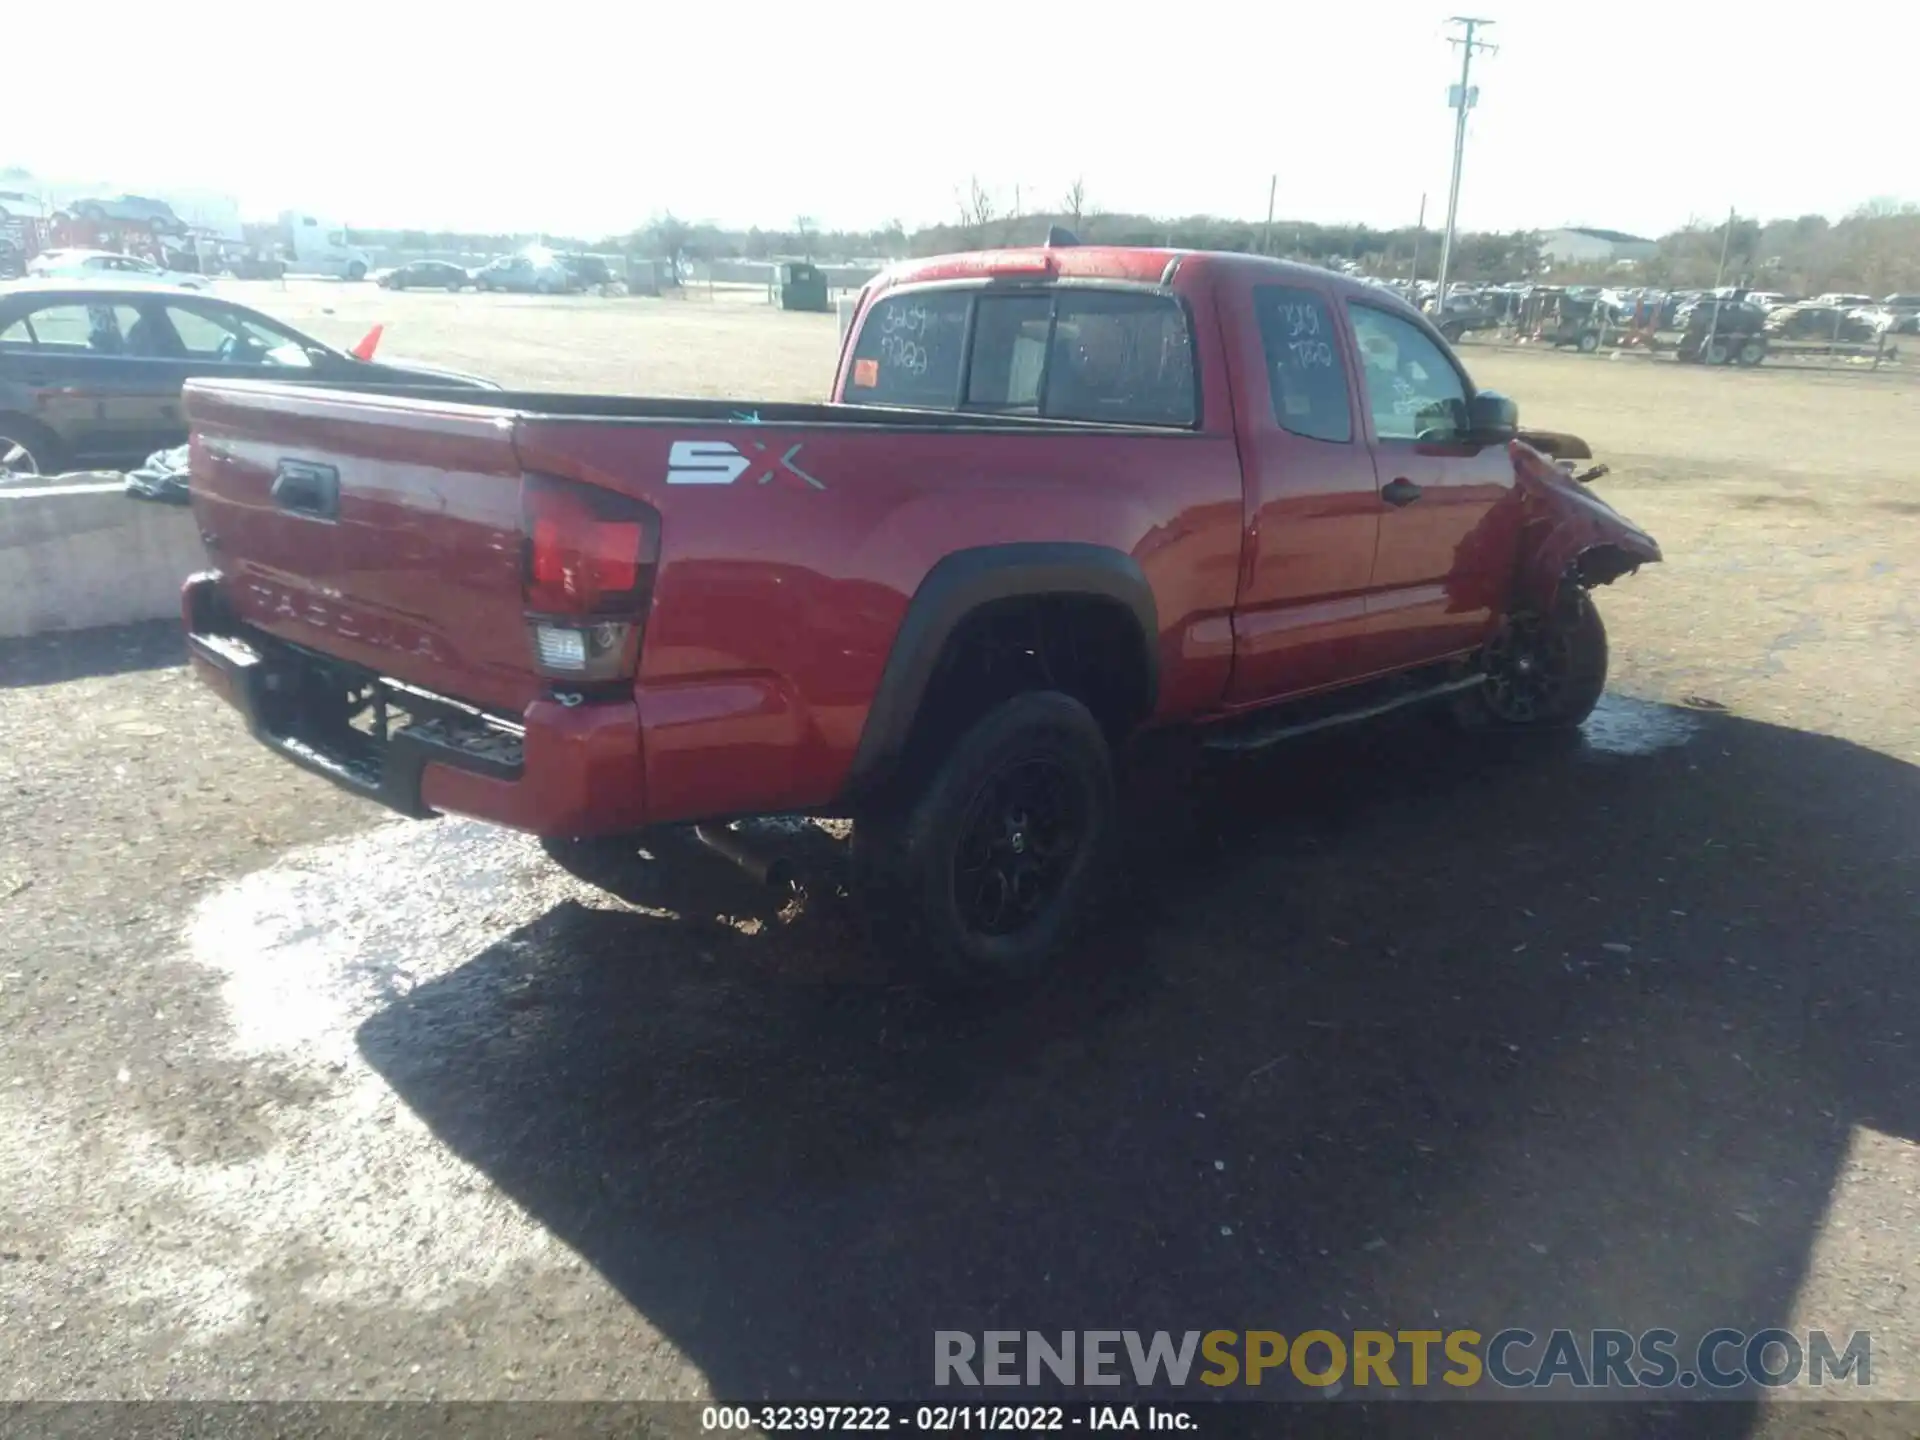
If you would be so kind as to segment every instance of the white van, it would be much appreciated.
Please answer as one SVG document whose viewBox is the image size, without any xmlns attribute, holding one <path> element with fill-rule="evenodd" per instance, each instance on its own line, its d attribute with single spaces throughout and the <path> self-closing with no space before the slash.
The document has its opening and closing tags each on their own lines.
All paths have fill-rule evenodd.
<svg viewBox="0 0 1920 1440">
<path fill-rule="evenodd" d="M 344 225 L 318 218 L 303 212 L 281 213 L 280 222 L 290 260 L 289 270 L 296 273 L 317 274 L 357 281 L 365 279 L 372 266 L 366 252 L 349 244 Z"/>
</svg>

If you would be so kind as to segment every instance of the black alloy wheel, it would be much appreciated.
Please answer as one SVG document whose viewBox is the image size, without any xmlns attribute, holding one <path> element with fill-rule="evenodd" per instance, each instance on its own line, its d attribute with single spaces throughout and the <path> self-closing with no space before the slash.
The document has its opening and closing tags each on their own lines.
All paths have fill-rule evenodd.
<svg viewBox="0 0 1920 1440">
<path fill-rule="evenodd" d="M 1513 616 L 1486 646 L 1483 662 L 1486 678 L 1484 701 L 1495 719 L 1506 725 L 1529 725 L 1554 715 L 1562 708 L 1573 675 L 1574 661 L 1572 639 L 1564 628 L 1545 624 L 1537 615 Z"/>
<path fill-rule="evenodd" d="M 1015 935 L 1037 922 L 1058 899 L 1083 841 L 1089 803 L 1077 775 L 1050 757 L 1026 758 L 989 777 L 969 806 L 953 856 L 953 901 L 964 926 L 973 934 L 995 938 Z"/>
</svg>

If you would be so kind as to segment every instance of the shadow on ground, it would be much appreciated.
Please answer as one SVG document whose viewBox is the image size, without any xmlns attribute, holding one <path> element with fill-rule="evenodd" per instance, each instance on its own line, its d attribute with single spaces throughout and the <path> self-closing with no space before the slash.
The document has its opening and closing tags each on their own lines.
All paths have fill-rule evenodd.
<svg viewBox="0 0 1920 1440">
<path fill-rule="evenodd" d="M 9 688 L 55 684 L 76 679 L 105 676 L 182 665 L 187 661 L 184 631 L 177 618 L 0 640 L 0 687 Z"/>
<path fill-rule="evenodd" d="M 1855 1126 L 1914 1136 L 1920 1112 L 1914 961 L 1920 770 L 1845 742 L 1743 720 L 1612 701 L 1593 740 L 1547 749 L 1470 746 L 1418 721 L 1138 790 L 1132 881 L 1088 956 L 1036 993 L 954 1006 L 880 974 L 820 960 L 849 950 L 847 917 L 830 898 L 782 916 L 735 871 L 673 858 L 616 866 L 607 883 L 686 920 L 566 906 L 367 1020 L 363 1053 L 440 1137 L 593 1264 L 728 1397 L 926 1397 L 936 1329 L 1585 1328 L 1757 1329 L 1786 1321 Z M 1744 1433 L 1754 1418 L 1744 1406 L 1689 1407 L 1689 1432 Z M 755 934 L 700 919 L 728 884 Z M 1595 1410 L 1587 1428 L 1645 1423 Z"/>
</svg>

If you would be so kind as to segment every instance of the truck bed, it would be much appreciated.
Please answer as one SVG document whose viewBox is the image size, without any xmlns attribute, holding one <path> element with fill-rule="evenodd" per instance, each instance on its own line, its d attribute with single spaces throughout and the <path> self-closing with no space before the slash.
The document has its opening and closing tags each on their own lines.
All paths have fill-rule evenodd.
<svg viewBox="0 0 1920 1440">
<path fill-rule="evenodd" d="M 644 750 L 648 819 L 822 807 L 842 792 L 908 606 L 936 563 L 959 550 L 1013 545 L 1040 564 L 1061 543 L 1126 556 L 1168 671 L 1182 677 L 1160 699 L 1187 711 L 1216 700 L 1231 662 L 1230 613 L 1240 556 L 1242 490 L 1233 436 L 1187 430 L 821 404 L 198 380 L 185 390 L 192 430 L 192 497 L 225 616 L 246 632 L 520 725 L 537 750 L 539 727 L 528 717 L 566 691 L 535 663 L 525 569 L 530 535 L 525 487 L 551 481 L 641 504 L 659 541 L 634 669 L 621 695 L 581 689 L 589 700 L 628 707 L 635 758 Z M 594 703 L 574 713 L 567 726 L 607 714 Z M 443 794 L 433 808 L 464 808 Z"/>
</svg>

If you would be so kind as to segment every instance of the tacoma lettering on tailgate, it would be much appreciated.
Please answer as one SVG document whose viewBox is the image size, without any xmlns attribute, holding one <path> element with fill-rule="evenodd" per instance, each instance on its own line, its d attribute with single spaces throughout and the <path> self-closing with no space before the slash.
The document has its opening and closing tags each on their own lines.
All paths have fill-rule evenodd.
<svg viewBox="0 0 1920 1440">
<path fill-rule="evenodd" d="M 426 632 L 381 617 L 360 615 L 340 604 L 258 580 L 248 580 L 245 587 L 254 614 L 294 620 L 320 630 L 384 650 L 440 661 L 451 659 L 437 640 Z"/>
</svg>

